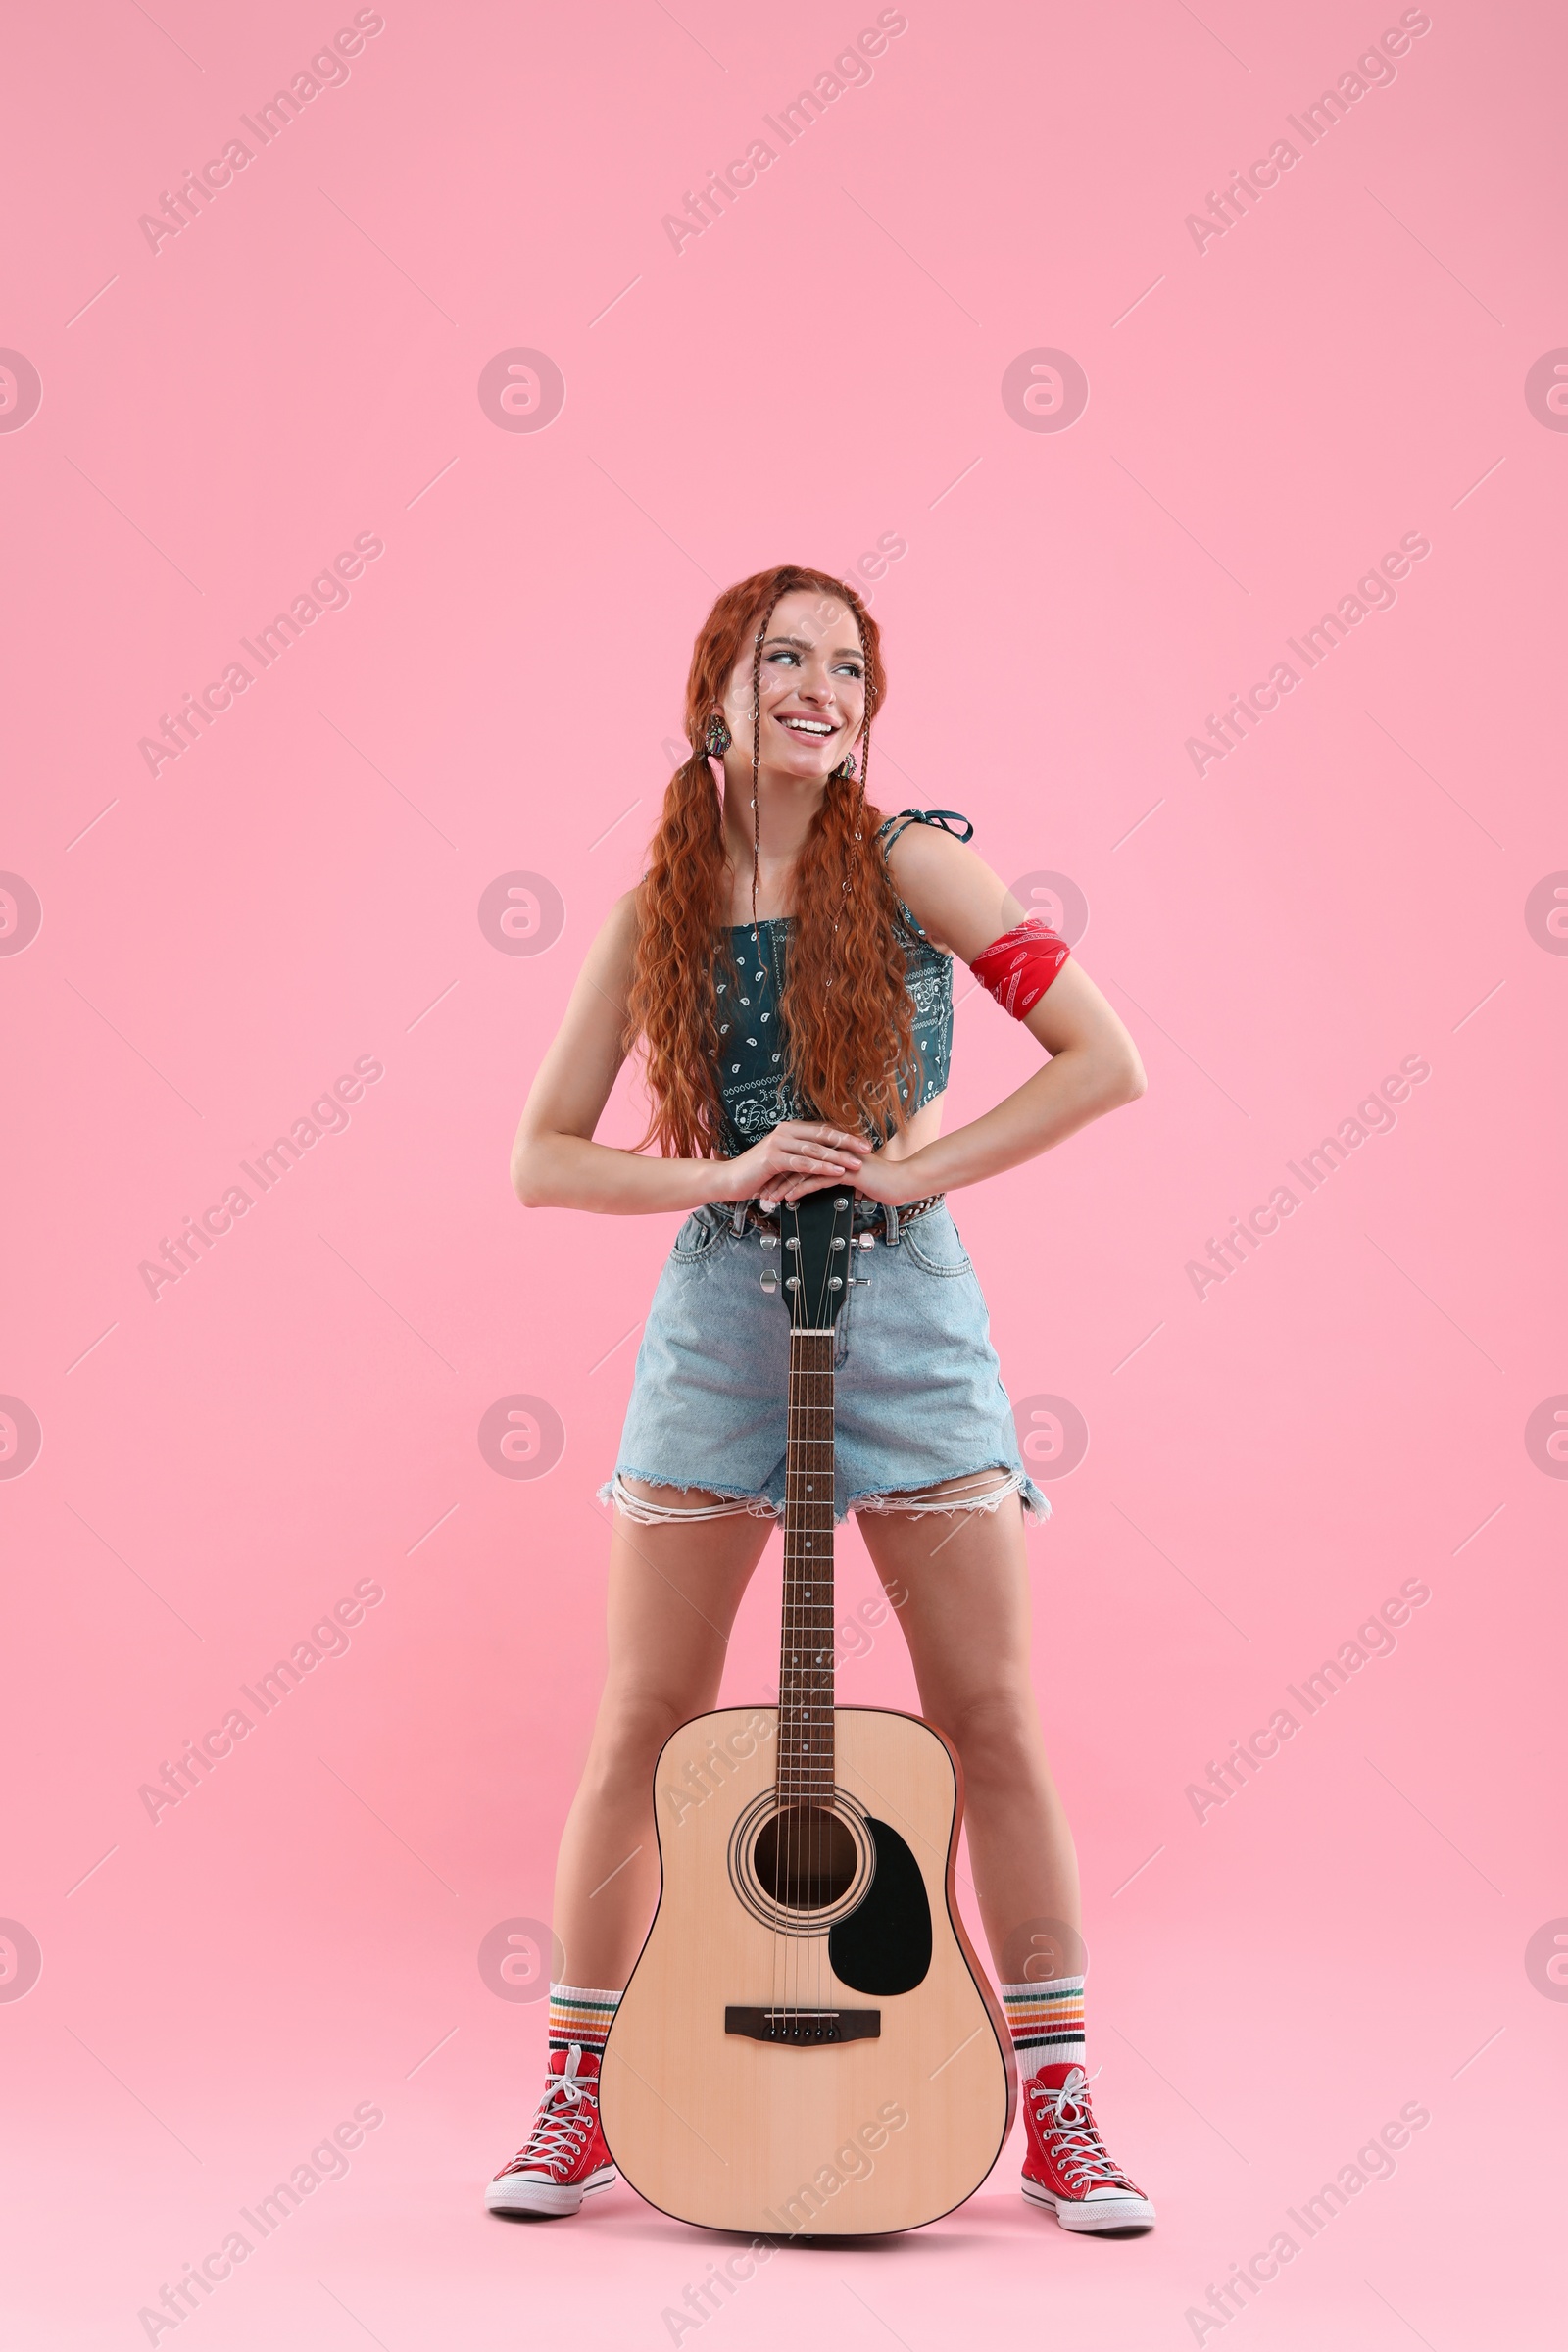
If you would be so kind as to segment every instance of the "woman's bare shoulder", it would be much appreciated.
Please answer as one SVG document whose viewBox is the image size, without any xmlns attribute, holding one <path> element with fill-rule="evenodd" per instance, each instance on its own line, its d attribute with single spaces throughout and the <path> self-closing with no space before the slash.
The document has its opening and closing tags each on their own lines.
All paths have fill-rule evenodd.
<svg viewBox="0 0 1568 2352">
<path fill-rule="evenodd" d="M 903 829 L 888 853 L 889 869 L 897 891 L 934 943 L 951 949 L 967 961 L 1019 919 L 1022 909 L 1004 881 L 975 851 L 939 827 L 913 822 Z"/>
<path fill-rule="evenodd" d="M 638 885 L 619 896 L 612 904 L 602 925 L 599 936 L 634 942 L 638 931 L 642 899 L 642 886 Z"/>
<path fill-rule="evenodd" d="M 584 968 L 602 979 L 608 969 L 629 977 L 634 960 L 640 925 L 641 886 L 622 894 L 612 903 L 593 938 L 584 960 Z"/>
</svg>

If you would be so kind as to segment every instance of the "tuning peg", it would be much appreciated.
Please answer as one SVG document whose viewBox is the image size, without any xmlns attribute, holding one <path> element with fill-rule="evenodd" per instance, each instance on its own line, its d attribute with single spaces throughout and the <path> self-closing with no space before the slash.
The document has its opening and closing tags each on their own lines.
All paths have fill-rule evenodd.
<svg viewBox="0 0 1568 2352">
<path fill-rule="evenodd" d="M 875 1245 L 875 1236 L 869 1232 L 863 1232 L 858 1238 L 858 1248 L 863 1250 L 872 1249 Z"/>
<path fill-rule="evenodd" d="M 760 1276 L 760 1286 L 763 1292 L 770 1296 L 775 1295 L 778 1287 L 778 1278 L 776 1273 L 770 1268 Z"/>
</svg>

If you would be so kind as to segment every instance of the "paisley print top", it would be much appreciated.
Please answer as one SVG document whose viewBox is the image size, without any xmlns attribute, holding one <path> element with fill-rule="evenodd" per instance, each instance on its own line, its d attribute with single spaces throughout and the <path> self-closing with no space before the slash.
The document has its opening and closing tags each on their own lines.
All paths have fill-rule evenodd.
<svg viewBox="0 0 1568 2352">
<path fill-rule="evenodd" d="M 733 928 L 728 932 L 732 971 L 720 970 L 716 980 L 718 1014 L 717 1060 L 725 1127 L 724 1155 L 735 1157 L 786 1119 L 815 1116 L 792 1084 L 778 1004 L 785 978 L 794 917 L 773 917 Z M 911 1114 L 943 1093 L 949 1083 L 953 1036 L 952 957 L 934 947 L 903 900 L 898 902 L 899 930 L 906 956 L 906 982 L 911 1001 L 913 1042 L 919 1064 L 917 1081 L 904 1091 Z M 973 832 L 968 820 L 950 810 L 904 810 L 880 828 L 884 857 L 907 822 L 933 823 L 967 841 Z"/>
</svg>

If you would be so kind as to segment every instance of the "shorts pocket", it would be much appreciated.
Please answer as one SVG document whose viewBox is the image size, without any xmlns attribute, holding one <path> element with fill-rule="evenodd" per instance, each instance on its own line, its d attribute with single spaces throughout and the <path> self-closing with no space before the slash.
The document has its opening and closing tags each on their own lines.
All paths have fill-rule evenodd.
<svg viewBox="0 0 1568 2352">
<path fill-rule="evenodd" d="M 898 1247 L 908 1250 L 913 1263 L 925 1274 L 941 1277 L 956 1277 L 973 1274 L 972 1262 L 965 1251 L 951 1217 L 935 1219 L 929 1215 L 900 1233 Z"/>
<path fill-rule="evenodd" d="M 725 1221 L 699 1210 L 689 1216 L 677 1234 L 671 1252 L 671 1261 L 682 1266 L 704 1261 L 714 1253 L 724 1239 L 727 1229 Z"/>
</svg>

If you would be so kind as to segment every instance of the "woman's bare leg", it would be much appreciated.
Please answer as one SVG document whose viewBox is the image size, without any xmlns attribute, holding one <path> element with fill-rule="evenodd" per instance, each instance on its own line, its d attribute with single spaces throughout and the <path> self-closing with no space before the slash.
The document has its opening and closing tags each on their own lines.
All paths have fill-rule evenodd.
<svg viewBox="0 0 1568 2352">
<path fill-rule="evenodd" d="M 660 1748 L 677 1726 L 714 1706 L 734 1615 L 771 1531 L 771 1520 L 746 1515 L 643 1526 L 615 1511 L 607 1606 L 608 1668 L 585 1767 L 565 1824 L 558 1858 L 553 1927 L 564 1953 L 564 1978 L 572 1984 L 615 1989 L 624 1986 L 647 1930 L 659 1888 L 651 1779 Z M 628 1480 L 630 1490 L 662 1507 L 701 1507 L 720 1499 L 701 1491 L 647 1487 Z"/>
<path fill-rule="evenodd" d="M 993 1511 L 904 1513 L 884 1506 L 858 1514 L 867 1548 L 904 1627 L 925 1715 L 952 1739 L 963 1767 L 968 1845 L 978 1902 L 1000 1982 L 1035 1982 L 1081 1972 L 1084 1952 L 1076 1857 L 1068 1823 L 1049 1766 L 1030 1671 L 1030 1596 L 1020 1499 L 1008 1492 Z M 1002 1478 L 954 1480 L 908 1498 L 912 1502 L 997 1486 Z"/>
</svg>

